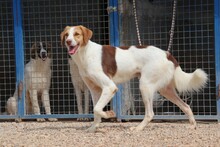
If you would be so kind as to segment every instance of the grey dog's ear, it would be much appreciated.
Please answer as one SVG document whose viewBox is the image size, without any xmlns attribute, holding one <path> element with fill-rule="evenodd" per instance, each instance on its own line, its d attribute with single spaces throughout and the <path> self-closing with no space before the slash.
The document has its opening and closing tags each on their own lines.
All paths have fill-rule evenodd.
<svg viewBox="0 0 220 147">
<path fill-rule="evenodd" d="M 89 29 L 81 25 L 79 26 L 83 33 L 83 45 L 86 45 L 91 38 L 92 38 L 93 32 Z"/>
<path fill-rule="evenodd" d="M 47 53 L 49 58 L 52 58 L 52 43 L 50 42 L 45 42 L 46 46 Z"/>
<path fill-rule="evenodd" d="M 65 39 L 68 34 L 68 32 L 70 28 L 70 26 L 66 26 L 63 32 L 62 31 L 60 35 L 61 41 L 61 45 L 64 46 L 65 44 Z"/>
<path fill-rule="evenodd" d="M 38 42 L 35 43 L 34 42 L 30 50 L 30 56 L 33 60 L 34 59 L 38 58 L 37 51 L 37 46 Z"/>
</svg>

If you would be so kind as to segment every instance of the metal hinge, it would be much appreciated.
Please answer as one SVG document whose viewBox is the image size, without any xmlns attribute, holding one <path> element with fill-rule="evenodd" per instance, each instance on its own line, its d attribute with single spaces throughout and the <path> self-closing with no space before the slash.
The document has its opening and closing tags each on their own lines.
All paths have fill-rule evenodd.
<svg viewBox="0 0 220 147">
<path fill-rule="evenodd" d="M 22 98 L 23 86 L 23 82 L 21 80 L 18 85 L 18 98 Z"/>
<path fill-rule="evenodd" d="M 118 11 L 117 8 L 118 7 L 114 7 L 111 6 L 107 7 L 107 11 L 109 15 L 110 13 Z"/>
</svg>

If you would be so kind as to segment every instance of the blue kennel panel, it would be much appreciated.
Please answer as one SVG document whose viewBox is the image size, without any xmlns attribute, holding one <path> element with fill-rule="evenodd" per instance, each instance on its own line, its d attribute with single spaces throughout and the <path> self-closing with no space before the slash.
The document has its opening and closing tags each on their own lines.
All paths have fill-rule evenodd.
<svg viewBox="0 0 220 147">
<path fill-rule="evenodd" d="M 220 34 L 219 36 L 220 32 L 220 2 L 217 0 L 215 0 L 215 53 L 216 57 L 215 58 L 216 74 L 216 84 L 217 106 L 217 110 L 218 120 L 220 123 L 220 43 L 219 45 L 220 39 Z"/>
<path fill-rule="evenodd" d="M 205 70 L 208 75 L 209 80 L 205 88 L 197 93 L 191 93 L 181 96 L 182 99 L 189 104 L 197 120 L 198 119 L 219 119 L 219 98 L 216 100 L 216 94 L 219 81 L 219 1 L 215 0 L 186 0 L 182 1 L 177 1 L 175 27 L 174 36 L 171 51 L 174 56 L 177 60 L 184 71 L 188 72 L 192 72 L 197 68 L 201 68 Z M 169 32 L 171 28 L 173 4 L 173 0 L 136 0 L 136 10 L 142 44 L 149 45 L 154 45 L 167 51 L 169 41 Z M 136 78 L 127 83 L 123 86 L 129 88 L 130 90 L 123 89 L 120 100 L 121 106 L 118 108 L 121 119 L 142 119 L 144 115 L 144 107 L 139 90 L 139 83 Z M 133 6 L 133 1 L 125 1 L 119 0 L 120 16 L 120 24 L 119 28 L 120 32 L 120 46 L 129 45 L 138 45 L 138 41 L 137 36 Z M 186 118 L 182 111 L 176 106 L 162 97 L 158 94 L 155 95 L 154 105 L 155 119 L 186 119 Z"/>
<path fill-rule="evenodd" d="M 0 3 L 0 54 L 0 120 L 1 118 L 5 119 L 10 118 L 15 118 L 18 116 L 10 116 L 6 114 L 6 104 L 9 97 L 13 95 L 15 87 L 16 79 L 16 74 L 15 55 L 15 51 L 14 46 L 15 48 L 14 29 L 13 6 L 13 0 L 1 0 Z"/>
<path fill-rule="evenodd" d="M 69 67 L 68 60 L 69 57 L 66 48 L 61 46 L 60 34 L 64 29 L 67 26 L 83 25 L 92 30 L 93 34 L 92 40 L 98 43 L 103 44 L 109 44 L 109 16 L 107 10 L 108 2 L 104 0 L 76 0 L 72 1 L 68 0 L 22 0 L 23 22 L 24 41 L 25 63 L 27 63 L 30 56 L 28 51 L 30 48 L 33 42 L 40 41 L 45 41 L 51 43 L 52 47 L 52 55 L 53 59 L 52 68 L 52 75 L 50 93 L 50 97 L 51 111 L 52 115 L 46 115 L 44 111 L 43 107 L 41 107 L 42 114 L 40 117 L 72 118 L 81 118 L 79 117 L 89 118 L 93 117 L 93 108 L 92 101 L 90 95 L 90 105 L 88 114 L 78 114 L 76 97 L 75 93 L 76 93 L 71 80 Z M 32 118 L 39 117 L 33 115 L 26 114 L 24 118 Z M 107 110 L 112 109 L 110 103 L 105 109 Z"/>
<path fill-rule="evenodd" d="M 69 0 L 23 0 L 15 1 L 17 0 L 10 1 L 2 0 L 0 8 L 1 16 L 0 21 L 2 22 L 1 29 L 1 38 L 4 43 L 2 56 L 5 55 L 1 59 L 1 67 L 4 72 L 1 78 L 2 82 L 1 83 L 5 88 L 1 88 L 1 111 L 0 118 L 21 118 L 26 119 L 45 118 L 49 118 L 53 117 L 58 118 L 93 118 L 93 109 L 91 97 L 90 99 L 89 114 L 78 114 L 75 91 L 71 80 L 68 62 L 69 57 L 66 48 L 61 46 L 60 34 L 66 26 L 83 25 L 87 27 L 93 31 L 93 35 L 92 40 L 101 44 L 109 44 L 110 36 L 110 32 L 109 30 L 111 21 L 107 9 L 110 3 L 105 0 L 77 0 L 73 1 Z M 50 95 L 51 115 L 46 115 L 43 107 L 40 107 L 41 111 L 41 115 L 26 114 L 24 103 L 25 103 L 24 97 L 25 97 L 24 93 L 25 87 L 24 87 L 22 96 L 18 101 L 19 112 L 16 116 L 5 115 L 7 99 L 11 96 L 13 96 L 15 88 L 24 78 L 24 65 L 30 61 L 30 49 L 33 43 L 39 41 L 44 41 L 50 43 L 52 46 L 53 55 L 51 87 L 49 91 Z M 114 99 L 113 102 L 107 105 L 104 109 L 106 110 L 115 109 L 116 102 Z M 4 35 L 8 35 L 11 39 L 7 39 Z M 10 81 L 6 81 L 7 77 Z"/>
</svg>

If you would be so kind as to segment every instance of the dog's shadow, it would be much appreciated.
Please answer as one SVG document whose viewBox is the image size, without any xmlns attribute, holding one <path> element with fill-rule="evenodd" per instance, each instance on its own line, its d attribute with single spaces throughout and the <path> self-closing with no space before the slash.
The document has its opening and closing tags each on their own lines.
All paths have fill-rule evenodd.
<svg viewBox="0 0 220 147">
<path fill-rule="evenodd" d="M 24 131 L 32 132 L 47 131 L 55 130 L 56 131 L 68 130 L 68 132 L 71 131 L 87 132 L 87 130 L 90 126 L 91 128 L 92 123 L 93 122 L 84 124 L 80 122 L 79 123 L 75 123 L 71 124 L 71 122 L 67 122 L 56 124 L 53 125 L 53 124 L 48 125 L 48 122 L 41 122 L 43 123 L 39 123 L 39 126 L 34 125 L 36 126 L 34 128 L 26 127 L 25 126 Z M 104 134 L 108 132 L 108 130 L 129 131 L 131 126 L 132 125 L 127 125 L 116 123 L 107 124 L 105 123 L 101 123 L 100 127 L 97 128 L 96 133 L 99 133 Z M 45 123 L 45 125 L 43 124 Z"/>
<path fill-rule="evenodd" d="M 74 125 L 76 126 L 72 125 L 66 125 L 62 126 L 62 123 L 58 125 L 52 125 L 52 123 L 49 127 L 49 125 L 44 126 L 40 125 L 38 127 L 32 128 L 25 128 L 25 131 L 36 131 L 51 130 L 58 130 L 56 131 L 63 130 L 73 130 L 80 131 L 84 131 L 90 127 L 92 125 L 90 124 L 84 124 Z M 42 124 L 45 122 L 41 123 Z"/>
<path fill-rule="evenodd" d="M 44 122 L 38 124 L 40 125 L 34 128 L 26 128 L 23 130 L 31 132 L 32 130 L 33 132 L 36 131 L 54 130 L 59 131 L 65 130 L 72 131 L 79 131 L 86 132 L 88 128 L 92 125 L 92 122 L 88 123 L 88 121 L 86 124 L 79 122 L 73 122 L 75 123 L 69 122 L 59 122 L 59 124 L 54 124 L 53 126 L 53 123 L 48 125 L 48 122 Z M 134 132 L 129 129 L 132 127 L 138 126 L 136 125 L 139 123 L 128 123 L 130 124 L 122 123 L 106 123 L 104 122 L 97 128 L 96 133 L 100 133 L 104 134 L 108 132 L 109 130 L 113 130 L 120 131 L 129 132 L 131 133 Z M 151 125 L 145 128 L 145 130 L 151 131 L 161 126 L 156 123 L 153 123 L 153 125 Z M 55 121 L 54 123 L 56 123 Z M 43 124 L 45 123 L 45 125 Z"/>
</svg>

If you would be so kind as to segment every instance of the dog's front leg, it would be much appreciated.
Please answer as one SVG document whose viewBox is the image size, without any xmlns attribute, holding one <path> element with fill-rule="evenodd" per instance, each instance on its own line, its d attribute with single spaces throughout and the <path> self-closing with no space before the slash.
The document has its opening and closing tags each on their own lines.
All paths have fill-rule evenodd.
<svg viewBox="0 0 220 147">
<path fill-rule="evenodd" d="M 79 86 L 79 81 L 77 85 L 76 82 L 74 86 L 75 90 L 77 103 L 78 114 L 83 114 L 82 101 L 82 92 Z M 85 118 L 79 118 L 76 120 L 80 121 L 84 119 Z"/>
<path fill-rule="evenodd" d="M 91 85 L 90 90 L 92 97 L 93 102 L 93 106 L 95 106 L 98 100 L 101 95 L 102 89 L 97 86 L 98 87 L 93 86 L 93 88 Z M 94 120 L 93 124 L 89 129 L 88 127 L 87 132 L 92 132 L 93 134 L 96 130 L 96 129 L 101 121 L 101 117 L 100 116 L 96 117 L 94 113 Z"/>
<path fill-rule="evenodd" d="M 30 92 L 30 96 L 31 100 L 33 113 L 36 115 L 40 115 L 40 110 L 38 100 L 37 94 L 37 90 L 31 90 Z M 37 121 L 45 121 L 45 119 L 41 118 L 37 118 Z"/>
<path fill-rule="evenodd" d="M 110 86 L 108 86 L 104 87 L 102 91 L 101 96 L 94 108 L 94 120 L 93 125 L 87 130 L 90 132 L 95 132 L 101 121 L 101 118 L 107 118 L 105 119 L 115 117 L 115 113 L 112 111 L 110 111 L 104 112 L 103 109 L 109 102 L 112 98 L 116 92 L 117 90 L 117 88 L 113 82 Z"/>
<path fill-rule="evenodd" d="M 42 100 L 42 102 L 45 109 L 46 114 L 49 114 L 50 116 L 51 112 L 50 103 L 48 90 L 44 90 L 42 94 L 42 98 L 41 96 Z M 48 118 L 49 121 L 57 121 L 57 119 L 55 118 Z"/>
<path fill-rule="evenodd" d="M 87 114 L 89 113 L 89 88 L 88 90 L 87 86 L 84 92 L 85 102 L 85 106 L 84 111 L 85 109 L 84 113 Z"/>
</svg>

